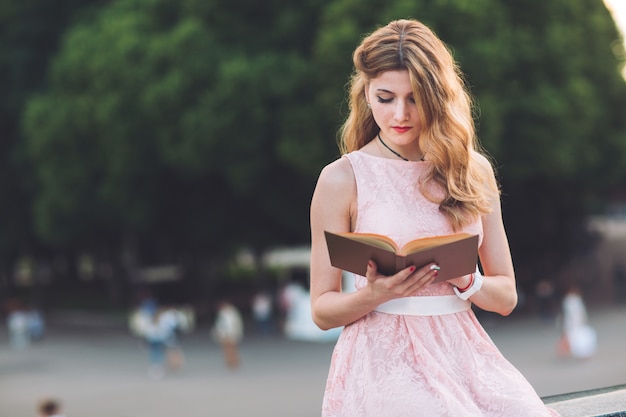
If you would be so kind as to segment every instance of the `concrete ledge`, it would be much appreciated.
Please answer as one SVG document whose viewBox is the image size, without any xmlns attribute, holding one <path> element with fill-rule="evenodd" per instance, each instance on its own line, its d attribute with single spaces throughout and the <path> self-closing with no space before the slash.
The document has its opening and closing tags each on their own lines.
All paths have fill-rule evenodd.
<svg viewBox="0 0 626 417">
<path fill-rule="evenodd" d="M 626 417 L 626 384 L 599 389 L 552 396 L 543 398 L 544 403 L 556 411 L 560 413 L 562 417 Z"/>
</svg>

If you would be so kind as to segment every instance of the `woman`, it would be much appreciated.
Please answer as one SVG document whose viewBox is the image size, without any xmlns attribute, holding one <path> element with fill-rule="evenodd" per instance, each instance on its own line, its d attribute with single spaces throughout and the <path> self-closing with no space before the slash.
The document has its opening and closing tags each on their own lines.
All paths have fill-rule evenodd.
<svg viewBox="0 0 626 417">
<path fill-rule="evenodd" d="M 477 320 L 470 307 L 472 302 L 482 309 L 508 316 L 517 304 L 514 271 L 500 209 L 499 191 L 491 165 L 478 149 L 471 112 L 471 102 L 453 58 L 441 40 L 428 28 L 415 20 L 397 20 L 371 33 L 356 49 L 353 56 L 355 71 L 351 78 L 350 113 L 341 130 L 342 157 L 322 169 L 311 204 L 312 253 L 311 258 L 311 298 L 313 319 L 322 330 L 345 325 L 334 351 L 323 403 L 322 416 L 525 416 L 553 416 L 558 414 L 546 408 L 530 384 L 500 353 Z M 354 292 L 341 293 L 341 270 L 331 267 L 323 231 L 380 233 L 390 236 L 400 245 L 417 238 L 463 232 L 479 235 L 479 254 L 484 276 L 478 272 L 430 285 L 438 274 L 437 265 L 411 266 L 391 276 L 380 275 L 373 260 L 368 263 L 366 277 L 356 276 Z"/>
</svg>

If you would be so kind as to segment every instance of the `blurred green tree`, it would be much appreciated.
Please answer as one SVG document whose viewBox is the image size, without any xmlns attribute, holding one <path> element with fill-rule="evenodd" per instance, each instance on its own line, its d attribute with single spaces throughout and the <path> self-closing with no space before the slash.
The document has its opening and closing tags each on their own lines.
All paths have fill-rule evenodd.
<svg viewBox="0 0 626 417">
<path fill-rule="evenodd" d="M 186 254 L 209 264 L 225 258 L 241 246 L 252 246 L 258 255 L 273 245 L 308 241 L 308 203 L 320 167 L 337 156 L 336 131 L 345 116 L 344 89 L 352 66 L 351 54 L 363 34 L 394 18 L 415 17 L 430 25 L 448 43 L 467 76 L 468 85 L 476 97 L 479 137 L 496 162 L 503 186 L 504 213 L 519 276 L 531 284 L 538 269 L 548 274 L 589 240 L 584 227 L 584 217 L 626 179 L 626 150 L 626 86 L 618 71 L 625 58 L 617 30 L 601 0 L 566 1 L 442 0 L 404 0 L 360 2 L 350 0 L 289 2 L 285 0 L 198 1 L 120 0 L 104 4 L 101 11 L 88 13 L 69 26 L 49 73 L 47 87 L 29 101 L 22 117 L 25 152 L 34 171 L 33 199 L 36 237 L 54 250 L 90 250 L 104 257 L 120 259 L 120 247 L 140 264 L 177 261 Z"/>
<path fill-rule="evenodd" d="M 315 119 L 309 114 L 311 90 L 306 41 L 315 32 L 315 7 L 281 1 L 243 6 L 232 2 L 173 2 L 165 0 L 120 0 L 69 29 L 51 68 L 49 88 L 31 100 L 22 118 L 28 153 L 36 170 L 35 218 L 37 235 L 48 245 L 90 250 L 102 256 L 121 246 L 134 265 L 174 261 L 187 254 L 210 263 L 224 259 L 242 246 L 253 247 L 258 255 L 271 245 L 306 242 L 308 203 L 313 186 L 310 169 L 320 148 L 301 137 L 315 134 Z"/>
<path fill-rule="evenodd" d="M 87 13 L 98 0 L 62 0 L 54 2 L 43 0 L 26 0 L 17 2 L 0 2 L 0 78 L 0 139 L 0 244 L 0 268 L 3 274 L 10 274 L 16 258 L 25 254 L 38 255 L 45 251 L 45 246 L 37 239 L 32 222 L 31 207 L 34 196 L 33 184 L 34 180 L 33 170 L 25 153 L 19 123 L 22 111 L 29 95 L 35 91 L 45 90 L 46 86 L 45 74 L 50 57 L 56 53 L 61 32 L 78 14 Z"/>
</svg>

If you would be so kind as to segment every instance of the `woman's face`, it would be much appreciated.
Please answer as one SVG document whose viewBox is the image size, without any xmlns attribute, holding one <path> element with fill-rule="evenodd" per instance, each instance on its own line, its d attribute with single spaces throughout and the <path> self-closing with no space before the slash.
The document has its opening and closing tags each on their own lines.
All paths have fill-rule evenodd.
<svg viewBox="0 0 626 417">
<path fill-rule="evenodd" d="M 416 145 L 419 134 L 418 111 L 407 69 L 398 71 L 387 71 L 370 80 L 366 88 L 366 97 L 371 106 L 371 110 L 376 123 L 380 127 L 382 139 L 391 144 L 406 157 L 411 159 L 422 154 Z"/>
</svg>

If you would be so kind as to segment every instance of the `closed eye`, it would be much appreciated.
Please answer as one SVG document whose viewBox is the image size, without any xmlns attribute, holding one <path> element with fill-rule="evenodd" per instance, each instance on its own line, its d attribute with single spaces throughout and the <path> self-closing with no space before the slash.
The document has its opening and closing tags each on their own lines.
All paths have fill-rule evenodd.
<svg viewBox="0 0 626 417">
<path fill-rule="evenodd" d="M 383 98 L 379 96 L 377 96 L 377 98 L 378 102 L 383 103 L 389 103 L 393 100 L 392 98 L 386 99 Z"/>
</svg>

